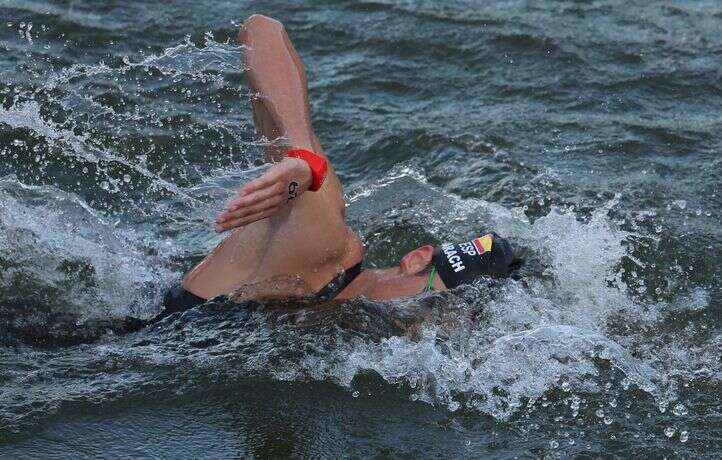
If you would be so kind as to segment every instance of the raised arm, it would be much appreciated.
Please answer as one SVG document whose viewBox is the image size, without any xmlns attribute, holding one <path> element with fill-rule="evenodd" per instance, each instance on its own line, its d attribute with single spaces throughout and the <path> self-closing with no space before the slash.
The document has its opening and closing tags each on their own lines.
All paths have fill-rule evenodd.
<svg viewBox="0 0 722 460">
<path fill-rule="evenodd" d="M 269 141 L 266 151 L 267 160 L 278 163 L 259 178 L 243 186 L 216 220 L 216 230 L 220 232 L 247 225 L 258 220 L 269 217 L 307 191 L 311 183 L 310 168 L 303 160 L 284 157 L 289 149 L 306 149 L 326 158 L 311 125 L 305 70 L 282 24 L 274 19 L 259 15 L 253 15 L 244 22 L 239 33 L 238 40 L 243 46 L 247 80 L 252 93 L 253 118 L 257 131 Z M 322 190 L 313 194 L 333 194 L 342 201 L 341 187 L 330 164 L 327 180 Z M 325 200 L 318 205 L 330 202 Z"/>
<path fill-rule="evenodd" d="M 307 83 L 304 67 L 283 26 L 279 21 L 260 15 L 253 15 L 243 23 L 238 36 L 239 43 L 243 45 L 246 69 L 246 75 L 251 91 L 256 94 L 252 97 L 253 113 L 257 131 L 271 141 L 284 137 L 288 143 L 287 147 L 307 149 L 312 151 L 319 150 L 312 128 L 308 102 Z M 283 156 L 282 148 L 268 152 L 272 160 L 279 161 Z"/>
</svg>

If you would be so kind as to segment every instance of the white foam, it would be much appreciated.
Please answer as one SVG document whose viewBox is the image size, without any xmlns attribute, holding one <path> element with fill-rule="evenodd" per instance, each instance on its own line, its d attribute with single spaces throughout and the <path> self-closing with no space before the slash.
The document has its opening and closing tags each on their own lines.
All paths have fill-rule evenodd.
<svg viewBox="0 0 722 460">
<path fill-rule="evenodd" d="M 693 355 L 686 344 L 654 344 L 644 334 L 645 327 L 653 327 L 659 319 L 659 305 L 641 304 L 631 295 L 621 276 L 620 265 L 628 250 L 626 244 L 632 234 L 618 228 L 607 215 L 617 203 L 615 199 L 583 219 L 570 210 L 552 209 L 548 214 L 532 223 L 517 210 L 510 210 L 482 200 L 464 200 L 442 193 L 453 201 L 452 207 L 441 204 L 430 210 L 422 206 L 411 209 L 408 217 L 427 229 L 449 231 L 432 225 L 435 221 L 459 223 L 458 235 L 473 232 L 479 222 L 530 248 L 546 267 L 543 275 L 497 283 L 490 300 L 481 306 L 483 318 L 471 326 L 471 332 L 447 330 L 444 324 L 427 322 L 420 338 L 393 337 L 374 342 L 355 340 L 328 359 L 308 356 L 301 364 L 299 372 L 315 379 L 331 378 L 344 385 L 351 385 L 355 377 L 371 370 L 390 383 L 403 383 L 415 389 L 413 398 L 456 410 L 461 404 L 506 420 L 529 400 L 534 401 L 552 388 L 563 388 L 567 391 L 598 392 L 606 390 L 602 368 L 608 366 L 624 375 L 623 391 L 632 386 L 649 394 L 664 408 L 677 398 L 674 376 L 680 372 L 689 377 L 698 371 L 708 376 L 720 373 L 707 368 L 714 362 L 709 343 Z M 392 196 L 395 182 L 413 180 L 420 173 L 404 174 L 405 168 L 395 168 L 394 173 L 366 191 L 356 193 L 353 198 L 378 204 L 377 195 Z M 687 310 L 700 310 L 708 305 L 709 293 L 701 288 L 695 288 L 688 301 L 681 299 Z M 629 317 L 643 326 L 622 335 L 610 329 L 610 320 Z M 487 289 L 483 283 L 472 288 L 482 300 Z M 458 305 L 449 305 L 449 310 L 468 311 L 470 306 Z"/>
<path fill-rule="evenodd" d="M 77 196 L 49 186 L 35 187 L 26 186 L 12 177 L 0 178 L 0 257 L 5 263 L 0 285 L 8 297 L 17 295 L 17 285 L 34 286 L 57 297 L 47 300 L 55 309 L 79 314 L 81 319 L 136 314 L 147 314 L 157 303 L 172 274 L 133 246 L 132 242 L 114 228 L 113 224 L 95 211 Z M 20 292 L 20 295 L 31 296 L 34 294 Z"/>
</svg>

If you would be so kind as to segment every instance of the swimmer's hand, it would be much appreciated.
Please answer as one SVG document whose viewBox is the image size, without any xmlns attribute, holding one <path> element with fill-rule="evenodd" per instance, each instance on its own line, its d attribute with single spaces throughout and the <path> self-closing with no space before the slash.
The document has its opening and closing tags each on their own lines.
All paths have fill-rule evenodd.
<svg viewBox="0 0 722 460">
<path fill-rule="evenodd" d="M 305 161 L 295 158 L 285 158 L 280 162 L 275 164 L 260 177 L 244 185 L 229 202 L 225 209 L 216 217 L 215 230 L 219 233 L 247 225 L 256 221 L 270 217 L 285 205 L 291 203 L 312 185 L 312 174 L 309 166 Z"/>
</svg>

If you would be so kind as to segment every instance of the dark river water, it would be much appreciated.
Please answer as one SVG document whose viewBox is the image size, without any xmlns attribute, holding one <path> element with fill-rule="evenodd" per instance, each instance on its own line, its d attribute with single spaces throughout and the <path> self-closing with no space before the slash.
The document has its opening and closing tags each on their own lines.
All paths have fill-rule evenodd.
<svg viewBox="0 0 722 460">
<path fill-rule="evenodd" d="M 718 1 L 312 1 L 0 1 L 0 458 L 600 458 L 719 458 L 722 447 L 722 229 L 722 140 L 722 4 Z M 282 315 L 263 308 L 209 303 L 133 334 L 121 334 L 112 326 L 128 315 L 151 317 L 166 289 L 220 240 L 211 227 L 213 216 L 242 182 L 261 173 L 262 144 L 255 138 L 239 49 L 234 42 L 239 23 L 252 12 L 282 19 L 307 68 L 314 125 L 345 186 L 350 223 L 365 242 L 369 266 L 386 266 L 417 245 L 496 231 L 529 250 L 527 263 L 516 279 L 486 281 L 452 292 L 380 304 L 357 298 L 332 311 Z M 400 334 L 400 324 L 421 311 L 428 318 L 415 334 Z"/>
</svg>

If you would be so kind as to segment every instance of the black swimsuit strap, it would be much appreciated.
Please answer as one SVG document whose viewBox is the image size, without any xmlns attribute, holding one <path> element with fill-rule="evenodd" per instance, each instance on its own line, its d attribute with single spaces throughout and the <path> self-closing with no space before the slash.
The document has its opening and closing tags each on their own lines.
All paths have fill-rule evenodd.
<svg viewBox="0 0 722 460">
<path fill-rule="evenodd" d="M 343 291 L 362 271 L 362 260 L 355 265 L 347 269 L 332 280 L 323 288 L 317 292 L 316 297 L 318 300 L 325 301 L 330 301 Z"/>
<path fill-rule="evenodd" d="M 207 302 L 207 299 L 202 298 L 186 290 L 179 284 L 170 289 L 166 294 L 163 299 L 161 312 L 154 317 L 141 322 L 143 326 L 155 323 L 168 316 L 174 313 L 185 311 Z"/>
<path fill-rule="evenodd" d="M 148 325 L 153 324 L 174 313 L 185 311 L 208 301 L 184 289 L 180 284 L 170 289 L 163 299 L 161 312 L 154 317 L 147 320 L 129 317 L 125 319 L 127 332 L 134 331 Z M 362 261 L 347 269 L 332 280 L 316 294 L 316 298 L 321 301 L 330 301 L 346 288 L 362 271 Z M 218 298 L 225 297 L 220 295 Z"/>
</svg>

